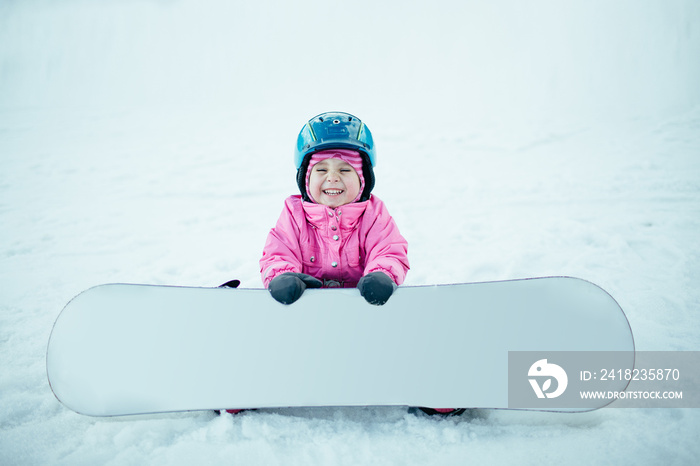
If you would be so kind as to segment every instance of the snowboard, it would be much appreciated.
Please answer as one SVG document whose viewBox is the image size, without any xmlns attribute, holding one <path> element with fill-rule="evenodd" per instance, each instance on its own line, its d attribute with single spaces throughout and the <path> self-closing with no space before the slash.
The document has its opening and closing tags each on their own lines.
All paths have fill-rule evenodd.
<svg viewBox="0 0 700 466">
<path fill-rule="evenodd" d="M 622 369 L 634 367 L 634 344 L 630 326 L 620 306 L 608 293 L 588 281 L 567 277 L 548 277 L 505 281 L 427 286 L 400 286 L 384 306 L 369 305 L 355 289 L 308 289 L 298 301 L 288 306 L 276 302 L 265 289 L 206 288 L 125 284 L 109 284 L 92 287 L 72 299 L 58 316 L 49 339 L 46 360 L 49 385 L 60 402 L 77 413 L 94 416 L 109 416 L 203 410 L 335 406 L 413 406 L 437 408 L 509 408 L 509 355 L 533 351 L 533 359 L 548 352 L 623 353 Z M 586 411 L 604 406 L 610 401 L 592 400 L 593 404 L 561 408 L 535 404 L 534 409 L 549 411 Z M 516 376 L 529 388 L 527 372 L 529 365 Z"/>
</svg>

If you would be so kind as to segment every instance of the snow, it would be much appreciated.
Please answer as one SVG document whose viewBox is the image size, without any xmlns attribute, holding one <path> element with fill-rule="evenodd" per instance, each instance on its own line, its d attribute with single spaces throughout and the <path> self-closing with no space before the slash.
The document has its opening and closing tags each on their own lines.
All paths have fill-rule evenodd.
<svg viewBox="0 0 700 466">
<path fill-rule="evenodd" d="M 376 2 L 249 2 L 33 0 L 0 4 L 0 463 L 5 464 L 500 464 L 693 464 L 699 455 L 700 414 L 694 409 L 606 409 L 575 415 L 483 410 L 463 419 L 435 420 L 413 416 L 400 408 L 266 409 L 233 417 L 202 412 L 102 419 L 80 416 L 63 407 L 50 392 L 45 373 L 45 351 L 52 324 L 65 303 L 89 286 L 111 282 L 212 286 L 237 277 L 248 287 L 260 286 L 257 263 L 267 230 L 274 224 L 286 196 L 296 191 L 291 154 L 295 136 L 305 119 L 331 108 L 355 113 L 371 127 L 379 150 L 375 193 L 385 201 L 409 243 L 410 285 L 564 275 L 586 278 L 608 290 L 627 312 L 639 350 L 700 350 L 700 242 L 700 4 L 691 0 L 606 1 Z M 212 338 L 229 338 L 236 329 L 212 329 Z"/>
</svg>

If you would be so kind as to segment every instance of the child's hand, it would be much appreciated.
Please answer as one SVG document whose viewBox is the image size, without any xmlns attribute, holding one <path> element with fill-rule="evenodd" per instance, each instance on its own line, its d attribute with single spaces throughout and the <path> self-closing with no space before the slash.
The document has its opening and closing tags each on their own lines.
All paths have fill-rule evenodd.
<svg viewBox="0 0 700 466">
<path fill-rule="evenodd" d="M 268 289 L 274 299 L 283 304 L 291 304 L 299 299 L 306 288 L 320 288 L 324 284 L 319 280 L 306 274 L 298 273 L 286 272 L 274 278 L 269 284 Z"/>
<path fill-rule="evenodd" d="M 385 304 L 393 293 L 397 286 L 389 276 L 382 272 L 378 271 L 367 274 L 359 280 L 357 287 L 360 291 L 361 295 L 365 298 L 368 303 L 376 305 L 381 305 Z"/>
</svg>

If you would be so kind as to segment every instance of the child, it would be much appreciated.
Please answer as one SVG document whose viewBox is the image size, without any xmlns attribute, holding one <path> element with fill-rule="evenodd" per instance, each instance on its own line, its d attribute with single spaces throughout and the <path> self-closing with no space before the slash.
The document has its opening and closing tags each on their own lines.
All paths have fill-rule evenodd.
<svg viewBox="0 0 700 466">
<path fill-rule="evenodd" d="M 355 116 L 340 112 L 330 112 L 316 116 L 307 122 L 298 136 L 295 154 L 296 178 L 300 193 L 287 198 L 281 215 L 275 227 L 269 233 L 260 262 L 262 280 L 274 299 L 284 304 L 290 304 L 299 299 L 306 288 L 357 287 L 362 295 L 370 304 L 384 305 L 397 287 L 402 284 L 408 271 L 407 244 L 382 201 L 371 193 L 375 183 L 373 168 L 377 159 L 370 130 Z M 459 414 L 465 410 L 417 408 L 425 413 L 447 415 Z"/>
<path fill-rule="evenodd" d="M 296 179 L 301 194 L 287 197 L 281 216 L 268 236 L 260 263 L 262 279 L 274 299 L 284 304 L 290 304 L 299 299 L 306 288 L 357 287 L 364 298 L 371 304 L 384 305 L 398 285 L 402 284 L 408 271 L 407 244 L 382 201 L 371 193 L 375 183 L 373 168 L 377 159 L 371 132 L 358 118 L 343 112 L 327 112 L 314 117 L 305 124 L 298 137 L 295 153 Z"/>
</svg>

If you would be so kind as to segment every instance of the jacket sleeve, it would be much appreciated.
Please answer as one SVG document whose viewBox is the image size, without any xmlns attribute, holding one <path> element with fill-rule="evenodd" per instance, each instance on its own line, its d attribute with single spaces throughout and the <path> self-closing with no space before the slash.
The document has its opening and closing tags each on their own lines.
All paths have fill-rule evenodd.
<svg viewBox="0 0 700 466">
<path fill-rule="evenodd" d="M 383 202 L 377 199 L 376 211 L 373 216 L 374 220 L 366 234 L 365 245 L 365 264 L 364 275 L 373 272 L 380 271 L 386 273 L 398 285 L 402 284 L 410 267 L 407 255 L 407 242 L 400 233 L 398 227 L 386 208 Z"/>
<path fill-rule="evenodd" d="M 272 279 L 281 274 L 287 272 L 302 272 L 301 252 L 299 242 L 300 232 L 299 227 L 294 218 L 294 214 L 291 199 L 288 199 L 280 216 L 275 227 L 269 232 L 263 251 L 263 255 L 259 262 L 262 279 L 264 286 L 267 287 Z"/>
</svg>

